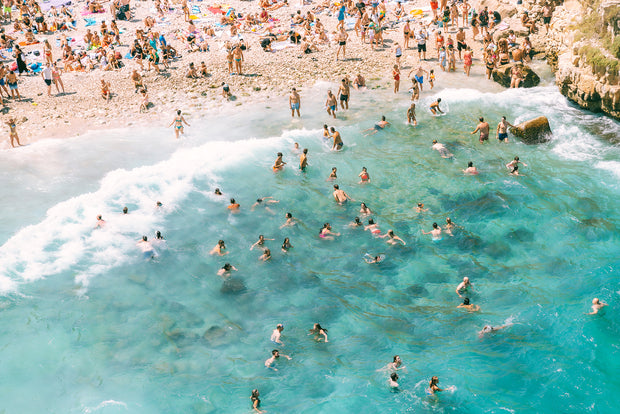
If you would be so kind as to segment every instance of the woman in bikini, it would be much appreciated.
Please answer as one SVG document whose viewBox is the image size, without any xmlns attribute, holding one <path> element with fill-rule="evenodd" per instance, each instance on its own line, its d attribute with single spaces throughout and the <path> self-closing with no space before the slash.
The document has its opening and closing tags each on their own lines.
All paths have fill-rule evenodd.
<svg viewBox="0 0 620 414">
<path fill-rule="evenodd" d="M 177 139 L 179 138 L 179 134 L 183 134 L 184 132 L 183 124 L 190 126 L 186 121 L 182 115 L 182 111 L 181 110 L 177 110 L 177 115 L 170 125 L 168 126 L 170 127 L 174 125 L 175 137 Z"/>
</svg>

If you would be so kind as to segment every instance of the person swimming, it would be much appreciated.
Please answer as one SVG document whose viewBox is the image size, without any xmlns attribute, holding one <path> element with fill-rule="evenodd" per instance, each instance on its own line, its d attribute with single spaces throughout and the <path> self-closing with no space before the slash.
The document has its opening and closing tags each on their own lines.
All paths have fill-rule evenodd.
<svg viewBox="0 0 620 414">
<path fill-rule="evenodd" d="M 391 374 L 389 380 L 388 378 L 388 383 L 391 388 L 398 388 L 399 386 L 398 382 L 399 378 L 398 374 L 394 372 L 394 373 Z"/>
<path fill-rule="evenodd" d="M 457 308 L 463 308 L 470 312 L 475 312 L 480 310 L 480 306 L 476 305 L 470 303 L 470 299 L 466 297 L 465 299 L 464 297 L 463 303 L 458 305 Z"/>
<path fill-rule="evenodd" d="M 478 171 L 475 166 L 474 166 L 472 161 L 469 161 L 466 169 L 462 170 L 464 174 L 477 175 L 478 173 Z"/>
<path fill-rule="evenodd" d="M 510 326 L 512 324 L 507 324 L 496 327 L 494 327 L 490 325 L 486 325 L 482 328 L 483 329 L 477 333 L 480 338 L 486 334 L 489 333 L 504 329 Z"/>
<path fill-rule="evenodd" d="M 376 264 L 380 263 L 384 260 L 385 256 L 381 254 L 382 255 L 377 255 L 373 256 L 367 253 L 366 253 L 364 257 L 364 261 L 369 264 Z"/>
<path fill-rule="evenodd" d="M 438 392 L 444 391 L 444 389 L 441 389 L 438 385 L 439 380 L 437 376 L 433 376 L 430 381 L 429 383 L 429 387 L 428 387 L 427 392 L 430 396 Z"/>
<path fill-rule="evenodd" d="M 353 222 L 349 223 L 349 227 L 358 227 L 363 226 L 363 224 L 360 219 L 359 217 L 355 217 Z"/>
<path fill-rule="evenodd" d="M 324 224 L 319 233 L 319 237 L 326 240 L 334 240 L 334 236 L 340 236 L 340 233 L 336 233 L 331 231 L 332 227 L 329 223 L 324 223 Z"/>
<path fill-rule="evenodd" d="M 230 275 L 233 270 L 236 271 L 238 271 L 238 269 L 228 263 L 225 263 L 223 267 L 218 270 L 217 274 L 220 276 L 226 276 Z"/>
<path fill-rule="evenodd" d="M 250 250 L 252 250 L 256 247 L 263 248 L 264 250 L 264 244 L 266 240 L 272 241 L 276 239 L 266 239 L 262 233 L 259 237 L 258 241 L 253 244 L 250 248 Z"/>
<path fill-rule="evenodd" d="M 284 328 L 282 324 L 278 324 L 275 329 L 274 329 L 270 338 L 271 341 L 283 346 L 284 346 L 284 344 L 281 340 L 281 334 Z"/>
<path fill-rule="evenodd" d="M 336 167 L 332 167 L 332 171 L 331 171 L 330 175 L 327 180 L 333 180 L 337 179 L 337 169 Z"/>
<path fill-rule="evenodd" d="M 381 232 L 382 231 L 378 228 L 378 224 L 374 222 L 374 221 L 372 218 L 368 220 L 368 226 L 367 224 L 364 228 L 365 232 L 367 230 L 371 232 L 371 234 L 375 235 L 376 236 L 380 234 Z"/>
<path fill-rule="evenodd" d="M 469 288 L 473 286 L 470 282 L 469 278 L 464 276 L 462 282 L 458 285 L 455 291 L 459 297 L 462 297 L 461 293 L 464 291 L 468 290 Z"/>
<path fill-rule="evenodd" d="M 280 226 L 280 230 L 281 229 L 285 227 L 290 227 L 296 225 L 297 219 L 293 217 L 291 213 L 289 212 L 288 211 L 285 215 L 286 220 L 284 224 Z"/>
<path fill-rule="evenodd" d="M 360 213 L 363 215 L 368 215 L 372 214 L 372 212 L 367 205 L 363 202 L 362 202 L 360 206 Z"/>
<path fill-rule="evenodd" d="M 398 244 L 399 242 L 403 244 L 403 246 L 407 244 L 399 237 L 394 234 L 393 229 L 392 231 L 391 229 L 387 231 L 385 235 L 377 236 L 380 238 L 387 238 L 387 243 L 394 245 Z"/>
<path fill-rule="evenodd" d="M 318 342 L 321 342 L 323 339 L 326 344 L 328 340 L 327 334 L 328 330 L 324 328 L 323 329 L 319 323 L 315 323 L 312 329 L 308 332 L 311 332 L 307 335 L 314 335 L 314 339 Z"/>
<path fill-rule="evenodd" d="M 275 372 L 278 369 L 273 366 L 274 364 L 281 356 L 286 358 L 289 360 L 293 359 L 290 356 L 282 354 L 279 353 L 279 350 L 275 349 L 273 350 L 272 351 L 272 356 L 266 360 L 264 364 L 266 368 L 273 369 Z"/>
<path fill-rule="evenodd" d="M 209 254 L 212 255 L 218 254 L 216 255 L 222 256 L 228 254 L 226 250 L 225 242 L 222 240 L 218 240 L 218 241 L 215 247 L 211 250 Z"/>
<path fill-rule="evenodd" d="M 283 243 L 281 247 L 282 252 L 287 253 L 289 249 L 293 247 L 290 242 L 289 238 L 287 237 L 286 237 L 283 242 Z"/>
<path fill-rule="evenodd" d="M 146 236 L 143 236 L 141 240 L 140 239 L 136 245 L 140 248 L 142 252 L 145 259 L 151 259 L 156 257 L 157 255 L 152 245 L 148 240 Z"/>
<path fill-rule="evenodd" d="M 436 222 L 432 224 L 432 229 L 430 232 L 426 232 L 422 229 L 422 233 L 426 235 L 430 234 L 432 235 L 432 239 L 435 241 L 441 240 L 441 234 L 442 230 L 438 225 Z"/>
<path fill-rule="evenodd" d="M 599 313 L 603 307 L 608 306 L 608 304 L 601 302 L 598 298 L 594 298 L 592 301 L 592 312 L 586 314 L 589 315 L 595 315 Z"/>
<path fill-rule="evenodd" d="M 362 170 L 358 176 L 360 177 L 360 181 L 359 184 L 366 183 L 370 182 L 370 177 L 367 171 L 367 169 L 366 167 L 362 167 Z"/>
</svg>

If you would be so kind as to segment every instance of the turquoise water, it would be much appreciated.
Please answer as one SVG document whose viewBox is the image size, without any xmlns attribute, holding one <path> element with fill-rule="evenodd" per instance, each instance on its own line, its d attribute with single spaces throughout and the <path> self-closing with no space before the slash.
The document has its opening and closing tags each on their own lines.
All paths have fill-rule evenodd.
<svg viewBox="0 0 620 414">
<path fill-rule="evenodd" d="M 343 136 L 345 151 L 330 153 L 320 139 L 322 123 L 333 124 L 322 110 L 324 84 L 303 94 L 302 120 L 290 121 L 285 99 L 205 115 L 191 114 L 187 138 L 177 142 L 168 128 L 104 131 L 67 140 L 39 142 L 19 150 L 0 152 L 3 186 L 0 204 L 1 373 L 2 409 L 8 412 L 99 413 L 171 413 L 250 412 L 250 391 L 260 389 L 263 408 L 270 412 L 447 412 L 470 413 L 535 412 L 617 412 L 618 404 L 618 285 L 620 148 L 613 142 L 620 134 L 620 124 L 573 108 L 553 87 L 491 93 L 452 88 L 424 95 L 418 110 L 419 127 L 405 126 L 406 94 L 395 100 L 385 90 L 353 94 L 352 110 L 333 123 Z M 534 147 L 519 143 L 479 145 L 470 132 L 481 113 L 495 125 L 501 114 L 516 122 L 541 114 L 548 116 L 555 134 L 551 142 Z M 392 228 L 408 245 L 395 247 L 347 225 L 359 214 L 359 202 L 366 201 L 383 232 Z M 483 311 L 471 315 L 456 308 L 460 301 L 454 290 L 464 276 L 470 277 L 475 289 L 469 296 Z M 151 238 L 158 229 L 166 239 L 156 260 L 145 261 L 135 244 L 143 234 Z M 461 228 L 437 243 L 420 233 L 449 216 Z M 400 372 L 400 392 L 390 392 L 384 367 L 398 353 L 408 369 Z M 339 168 L 336 183 L 357 201 L 341 206 L 332 202 L 332 182 L 326 181 L 332 166 Z M 232 280 L 246 288 L 241 292 L 225 292 L 231 284 L 215 274 L 226 261 L 237 267 Z M 369 138 L 360 133 L 377 121 L 382 111 L 393 124 L 390 129 Z M 435 119 L 421 108 L 440 95 L 451 112 Z M 266 236 L 274 258 L 263 264 L 258 250 L 248 250 L 261 233 Z M 310 166 L 304 174 L 296 168 L 298 156 L 292 152 L 294 141 L 309 149 Z M 424 390 L 433 374 L 453 390 L 429 398 Z M 329 343 L 316 343 L 306 333 L 316 321 L 329 330 Z M 504 165 L 517 155 L 528 164 L 522 177 L 509 176 Z M 293 358 L 277 362 L 277 373 L 263 366 L 274 347 Z M 268 210 L 249 211 L 255 199 L 267 195 L 281 201 Z M 585 316 L 594 295 L 610 304 L 603 315 Z M 429 147 L 436 138 L 455 154 L 454 159 L 442 159 Z M 283 347 L 276 347 L 268 339 L 277 323 L 284 323 Z M 509 324 L 507 329 L 479 339 L 477 332 L 485 325 Z M 317 232 L 326 221 L 342 236 L 322 241 Z M 221 258 L 208 255 L 219 238 L 225 240 L 230 254 Z M 276 175 L 270 168 L 279 150 L 290 165 Z M 368 265 L 362 260 L 365 253 L 387 255 L 380 265 Z M 241 202 L 241 213 L 231 215 L 225 207 L 230 196 Z M 300 220 L 296 227 L 280 229 L 286 211 Z M 479 176 L 464 176 L 461 171 L 471 159 L 479 169 Z M 358 185 L 362 165 L 369 169 L 371 184 Z M 93 230 L 97 213 L 107 220 L 105 229 Z M 285 236 L 294 247 L 285 255 L 279 248 Z M 413 206 L 422 201 L 430 211 L 416 214 Z M 212 195 L 214 187 L 221 187 L 225 197 Z M 119 214 L 126 204 L 131 214 Z"/>
</svg>

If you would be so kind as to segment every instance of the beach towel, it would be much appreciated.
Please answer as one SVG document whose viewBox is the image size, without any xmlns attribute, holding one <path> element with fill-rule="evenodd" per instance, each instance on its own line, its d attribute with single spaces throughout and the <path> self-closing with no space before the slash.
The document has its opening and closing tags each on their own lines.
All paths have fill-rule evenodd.
<svg viewBox="0 0 620 414">
<path fill-rule="evenodd" d="M 86 23 L 85 26 L 86 27 L 92 26 L 97 24 L 97 23 L 96 19 L 92 18 L 86 18 L 84 19 Z"/>
<path fill-rule="evenodd" d="M 40 43 L 38 42 L 40 41 L 36 40 L 33 42 L 28 42 L 24 41 L 17 43 L 21 46 L 26 46 L 36 44 Z"/>
<path fill-rule="evenodd" d="M 224 14 L 224 11 L 222 9 L 214 7 L 209 7 L 207 8 L 211 13 L 216 14 Z"/>
<path fill-rule="evenodd" d="M 503 31 L 509 28 L 509 24 L 506 22 L 502 22 L 494 28 L 497 30 L 502 31 Z"/>
<path fill-rule="evenodd" d="M 191 9 L 191 13 L 194 15 L 200 15 L 202 13 L 200 8 L 201 7 L 197 5 L 193 5 Z"/>
<path fill-rule="evenodd" d="M 95 13 L 90 12 L 88 9 L 81 12 L 82 17 L 83 16 L 95 14 L 100 14 L 106 12 L 102 10 L 102 11 Z"/>
<path fill-rule="evenodd" d="M 271 44 L 272 50 L 282 50 L 289 47 L 294 47 L 295 45 L 287 41 L 279 41 L 277 42 L 272 42 Z"/>
</svg>

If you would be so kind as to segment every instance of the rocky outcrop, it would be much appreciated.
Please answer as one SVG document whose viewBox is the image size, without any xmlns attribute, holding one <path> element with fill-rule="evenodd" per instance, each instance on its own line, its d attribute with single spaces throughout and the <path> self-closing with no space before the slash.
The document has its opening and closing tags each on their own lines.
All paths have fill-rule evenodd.
<svg viewBox="0 0 620 414">
<path fill-rule="evenodd" d="M 613 85 L 613 81 L 617 76 L 612 76 L 608 73 L 600 74 L 602 73 L 595 74 L 590 66 L 584 66 L 580 65 L 581 57 L 573 55 L 570 50 L 559 56 L 558 69 L 556 73 L 556 82 L 562 94 L 583 108 L 595 112 L 601 112 L 620 120 L 620 86 L 617 82 Z"/>
<path fill-rule="evenodd" d="M 502 65 L 492 70 L 492 76 L 493 80 L 503 86 L 508 88 L 511 84 L 511 69 L 515 64 L 505 64 L 507 65 Z M 537 86 L 539 84 L 540 80 L 539 76 L 529 67 L 524 65 L 521 70 L 523 76 L 523 80 L 520 86 L 525 88 L 529 88 Z"/>
<path fill-rule="evenodd" d="M 548 120 L 545 116 L 541 116 L 534 119 L 523 122 L 510 129 L 511 133 L 522 140 L 525 144 L 534 144 L 543 143 L 549 140 L 552 132 L 551 131 Z"/>
</svg>

